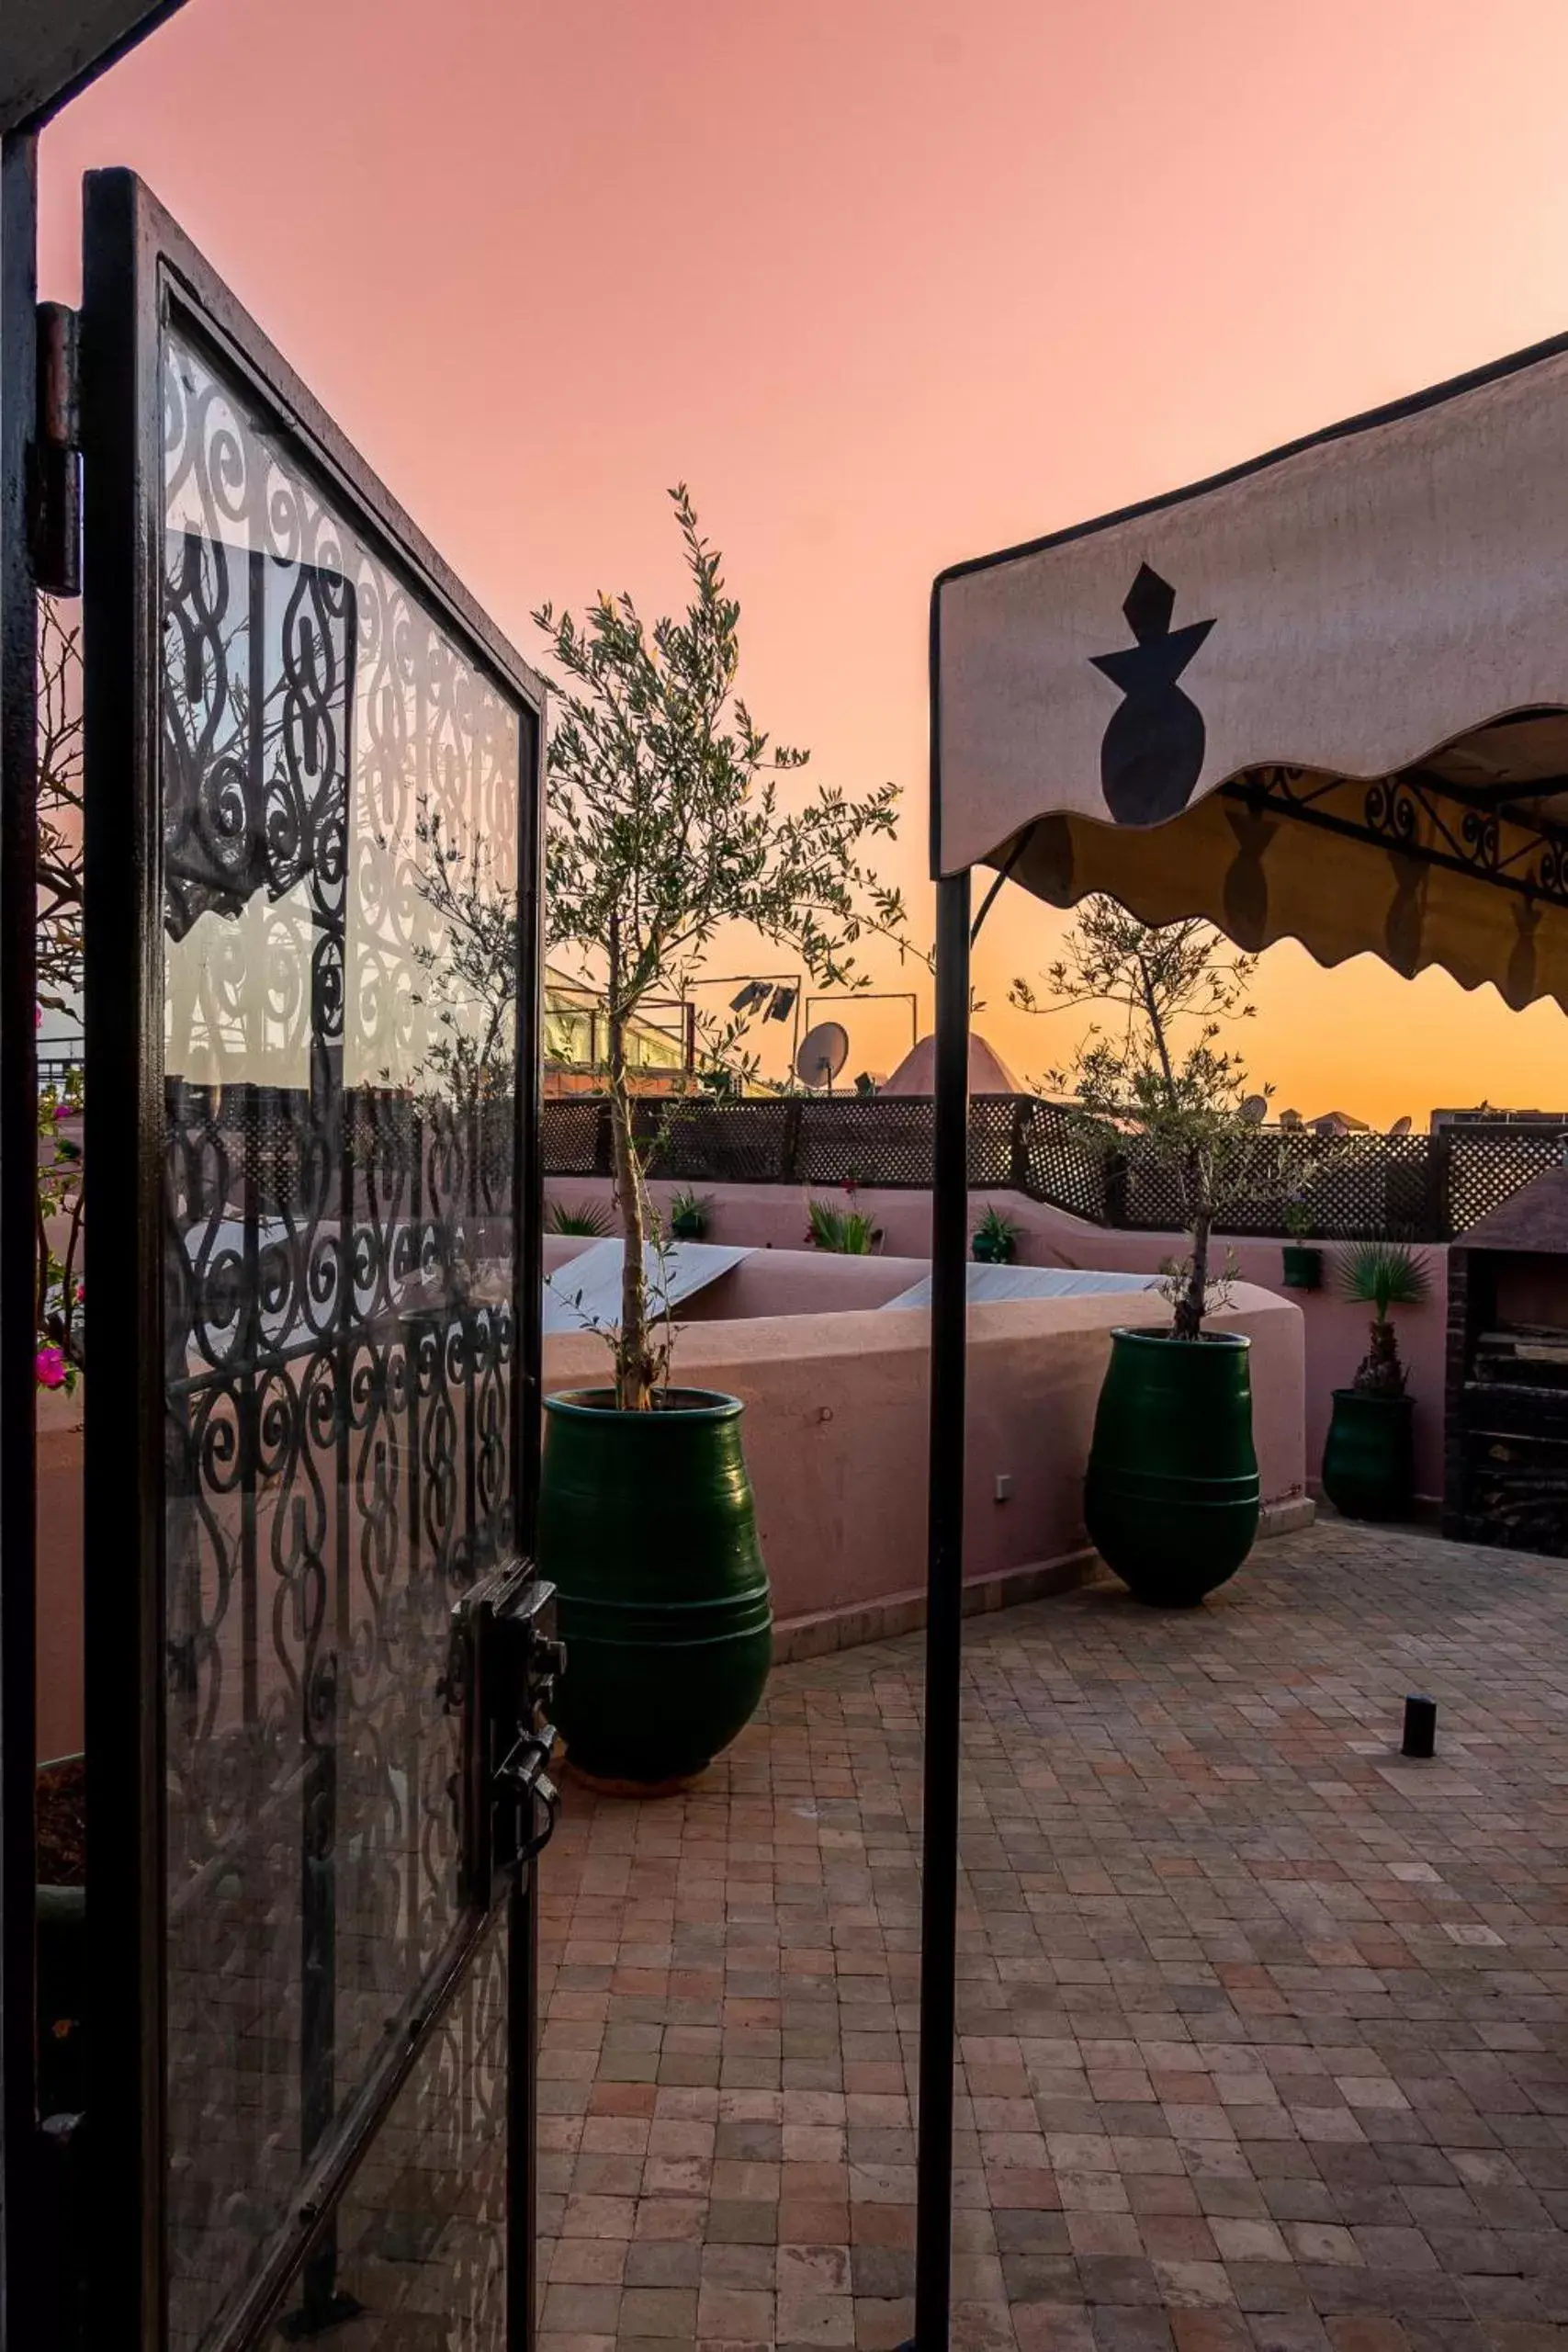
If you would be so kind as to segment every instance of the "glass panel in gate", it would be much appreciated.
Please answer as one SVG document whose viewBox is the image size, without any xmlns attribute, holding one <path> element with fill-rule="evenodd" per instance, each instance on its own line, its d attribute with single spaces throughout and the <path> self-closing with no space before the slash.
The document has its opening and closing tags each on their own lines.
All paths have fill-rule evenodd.
<svg viewBox="0 0 1568 2352">
<path fill-rule="evenodd" d="M 194 340 L 170 331 L 164 341 L 163 794 L 166 1153 L 163 1318 L 165 1406 L 170 2344 L 195 2350 L 294 2204 L 301 2177 L 457 1924 L 456 1730 L 441 1685 L 453 1603 L 513 1545 L 512 1376 L 516 1253 L 514 1027 L 520 730 L 516 711 L 326 498 Z M 351 2291 L 372 2309 L 342 2340 L 375 2343 L 374 2309 L 396 2304 L 398 2247 L 418 2247 L 423 2310 L 446 2261 L 454 2287 L 443 2346 L 501 2343 L 501 2273 L 504 2198 L 476 2196 L 377 2238 L 365 2215 L 374 2169 L 303 2277 L 303 2326 L 346 2311 Z M 418 2135 L 454 2146 L 452 2033 L 472 2036 L 481 1992 L 470 1984 L 394 2109 L 403 2176 L 418 2179 Z M 495 2035 L 464 2077 L 471 2141 L 502 2149 L 503 2064 Z"/>
</svg>

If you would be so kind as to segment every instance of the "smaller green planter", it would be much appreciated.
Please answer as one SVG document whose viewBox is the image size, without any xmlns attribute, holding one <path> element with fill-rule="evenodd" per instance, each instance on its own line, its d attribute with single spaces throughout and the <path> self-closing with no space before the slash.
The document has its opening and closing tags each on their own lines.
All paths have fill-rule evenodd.
<svg viewBox="0 0 1568 2352">
<path fill-rule="evenodd" d="M 1010 1238 L 998 1240 L 978 1231 L 972 1239 L 972 1256 L 976 1262 L 993 1264 L 1010 1264 L 1016 1261 L 1017 1250 L 1016 1241 Z"/>
<path fill-rule="evenodd" d="M 1207 1334 L 1195 1340 L 1177 1340 L 1165 1333 L 1118 1329 L 1111 1333 L 1111 1357 L 1100 1397 L 1085 1487 L 1087 1530 L 1100 1555 L 1141 1602 L 1168 1608 L 1190 1608 L 1235 1573 L 1253 1547 L 1260 1515 L 1260 1483 L 1253 1438 L 1248 1338 L 1233 1332 Z"/>
<path fill-rule="evenodd" d="M 1285 1243 L 1281 1249 L 1283 1287 L 1307 1292 L 1321 1291 L 1323 1281 L 1323 1252 L 1319 1248 Z"/>
<path fill-rule="evenodd" d="M 672 1238 L 682 1240 L 701 1241 L 707 1232 L 707 1218 L 700 1210 L 675 1215 L 671 1219 L 670 1227 Z"/>
<path fill-rule="evenodd" d="M 1331 1422 L 1322 1465 L 1322 1487 L 1330 1502 L 1347 1518 L 1374 1521 L 1408 1520 L 1414 1505 L 1414 1398 L 1348 1388 L 1335 1389 Z"/>
</svg>

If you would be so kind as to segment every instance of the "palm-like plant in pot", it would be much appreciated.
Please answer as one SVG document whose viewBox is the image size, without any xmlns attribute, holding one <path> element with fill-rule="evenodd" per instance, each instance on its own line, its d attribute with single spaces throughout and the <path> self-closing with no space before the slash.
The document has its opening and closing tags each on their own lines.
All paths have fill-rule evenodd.
<svg viewBox="0 0 1568 2352">
<path fill-rule="evenodd" d="M 1348 1517 L 1376 1521 L 1408 1518 L 1414 1497 L 1414 1399 L 1409 1396 L 1392 1310 L 1420 1307 L 1431 1295 L 1428 1261 L 1403 1242 L 1373 1239 L 1344 1250 L 1338 1262 L 1338 1287 L 1344 1299 L 1371 1309 L 1369 1350 L 1348 1387 L 1337 1388 L 1322 1469 L 1322 1486 L 1330 1501 Z"/>
<path fill-rule="evenodd" d="M 1023 1010 L 1044 1012 L 1092 1002 L 1115 1008 L 1114 1025 L 1092 1025 L 1072 1059 L 1048 1075 L 1047 1089 L 1068 1101 L 1084 1136 L 1124 1162 L 1131 1182 L 1169 1199 L 1191 1239 L 1186 1260 L 1167 1264 L 1163 1291 L 1173 1310 L 1167 1327 L 1117 1329 L 1097 1413 L 1085 1490 L 1087 1529 L 1102 1557 L 1139 1600 L 1160 1606 L 1192 1606 L 1238 1569 L 1256 1540 L 1261 1497 L 1253 1438 L 1248 1337 L 1205 1328 L 1207 1311 L 1230 1277 L 1212 1278 L 1213 1233 L 1229 1207 L 1272 1183 L 1276 1148 L 1259 1129 L 1240 1057 L 1221 1046 L 1222 1024 L 1251 1014 L 1245 996 L 1254 966 L 1201 920 L 1148 927 L 1107 896 L 1083 900 L 1043 1001 L 1025 981 L 1014 981 L 1010 1000 Z"/>
<path fill-rule="evenodd" d="M 646 627 L 629 597 L 601 597 L 580 620 L 545 605 L 536 615 L 562 680 L 548 749 L 546 926 L 552 948 L 573 951 L 604 1001 L 615 1213 L 625 1249 L 618 1323 L 611 1332 L 611 1383 L 547 1396 L 539 1535 L 540 1565 L 557 1585 L 569 1660 L 557 1713 L 574 1765 L 597 1781 L 644 1790 L 682 1781 L 705 1767 L 746 1723 L 761 1696 L 771 1656 L 771 1608 L 742 1451 L 739 1398 L 670 1384 L 670 1333 L 650 1313 L 648 1254 L 654 1234 L 645 1179 L 659 1127 L 637 1117 L 626 1061 L 628 1025 L 652 990 L 680 990 L 719 929 L 738 923 L 793 951 L 820 986 L 860 986 L 853 948 L 868 933 L 900 933 L 904 906 L 865 862 L 868 844 L 895 832 L 897 787 L 886 784 L 856 799 L 837 789 L 780 789 L 807 755 L 770 742 L 738 694 L 739 613 L 683 487 L 671 492 L 691 591 L 686 613 Z M 706 1037 L 716 1068 L 735 1068 L 745 1016 Z"/>
</svg>

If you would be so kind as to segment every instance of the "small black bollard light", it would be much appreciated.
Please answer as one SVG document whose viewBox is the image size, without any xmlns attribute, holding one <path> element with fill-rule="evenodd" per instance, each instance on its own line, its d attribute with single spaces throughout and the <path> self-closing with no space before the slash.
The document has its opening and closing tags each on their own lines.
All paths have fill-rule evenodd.
<svg viewBox="0 0 1568 2352">
<path fill-rule="evenodd" d="M 1437 1712 L 1436 1701 L 1427 1696 L 1413 1694 L 1405 1698 L 1401 1754 L 1407 1758 L 1427 1759 L 1434 1757 Z"/>
</svg>

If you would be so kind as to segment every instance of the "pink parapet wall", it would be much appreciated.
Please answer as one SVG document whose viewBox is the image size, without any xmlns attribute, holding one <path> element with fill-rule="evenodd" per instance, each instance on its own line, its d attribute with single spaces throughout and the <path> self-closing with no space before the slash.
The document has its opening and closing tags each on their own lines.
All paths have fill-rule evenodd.
<svg viewBox="0 0 1568 2352">
<path fill-rule="evenodd" d="M 924 1311 L 822 1311 L 820 1282 L 862 1294 L 892 1277 L 888 1296 L 925 1271 L 921 1262 L 812 1258 L 795 1252 L 752 1261 L 714 1286 L 714 1319 L 686 1322 L 675 1346 L 675 1382 L 734 1393 L 746 1402 L 745 1441 L 778 1623 L 788 1632 L 823 1631 L 823 1647 L 912 1623 L 925 1573 L 930 1319 Z M 969 1355 L 965 1577 L 995 1599 L 1015 1597 L 1055 1570 L 1089 1567 L 1081 1492 L 1096 1405 L 1115 1324 L 1150 1320 L 1150 1302 L 1138 1294 L 1010 1302 L 973 1309 Z M 1242 1285 L 1219 1321 L 1251 1336 L 1257 1445 L 1265 1501 L 1277 1509 L 1303 1502 L 1303 1317 L 1291 1304 Z M 604 1342 L 587 1333 L 550 1336 L 545 1351 L 546 1392 L 606 1381 Z M 740 1286 L 749 1274 L 754 1303 L 763 1286 L 799 1304 L 761 1315 L 741 1308 Z M 716 1295 L 735 1283 L 729 1305 L 746 1319 L 723 1320 Z"/>
<path fill-rule="evenodd" d="M 74 1398 L 41 1391 L 38 1402 L 36 1752 L 40 1761 L 79 1752 L 83 1747 L 83 1459 L 82 1399 L 80 1390 Z"/>
<path fill-rule="evenodd" d="M 1367 1347 L 1367 1312 L 1334 1295 L 1335 1245 L 1323 1244 L 1326 1286 L 1317 1294 L 1283 1290 L 1280 1241 L 1242 1239 L 1219 1245 L 1219 1255 L 1233 1250 L 1241 1279 L 1299 1306 L 1305 1329 L 1305 1458 L 1309 1485 L 1316 1486 L 1336 1387 L 1349 1384 Z M 1100 1227 L 1020 1195 L 996 1190 L 971 1197 L 975 1222 L 992 1201 L 1018 1225 L 1021 1262 L 1132 1272 L 1152 1271 L 1187 1249 L 1184 1237 Z M 1448 1252 L 1441 1245 L 1421 1245 L 1432 1279 L 1431 1297 L 1422 1308 L 1397 1311 L 1396 1322 L 1416 1408 L 1416 1491 L 1424 1505 L 1435 1508 L 1442 1495 Z M 801 1250 L 807 1239 L 806 1201 L 813 1195 L 842 1201 L 840 1189 L 741 1184 L 689 1186 L 713 1205 L 708 1238 L 769 1250 Z M 884 1251 L 924 1261 L 930 1251 L 931 1202 L 927 1192 L 864 1189 L 854 1197 L 882 1229 Z M 611 1189 L 606 1180 L 551 1178 L 546 1186 L 550 1199 L 565 1203 L 590 1202 L 607 1209 Z M 665 1210 L 676 1186 L 656 1182 L 649 1189 L 656 1204 Z M 773 1312 L 771 1306 L 725 1311 Z"/>
</svg>

